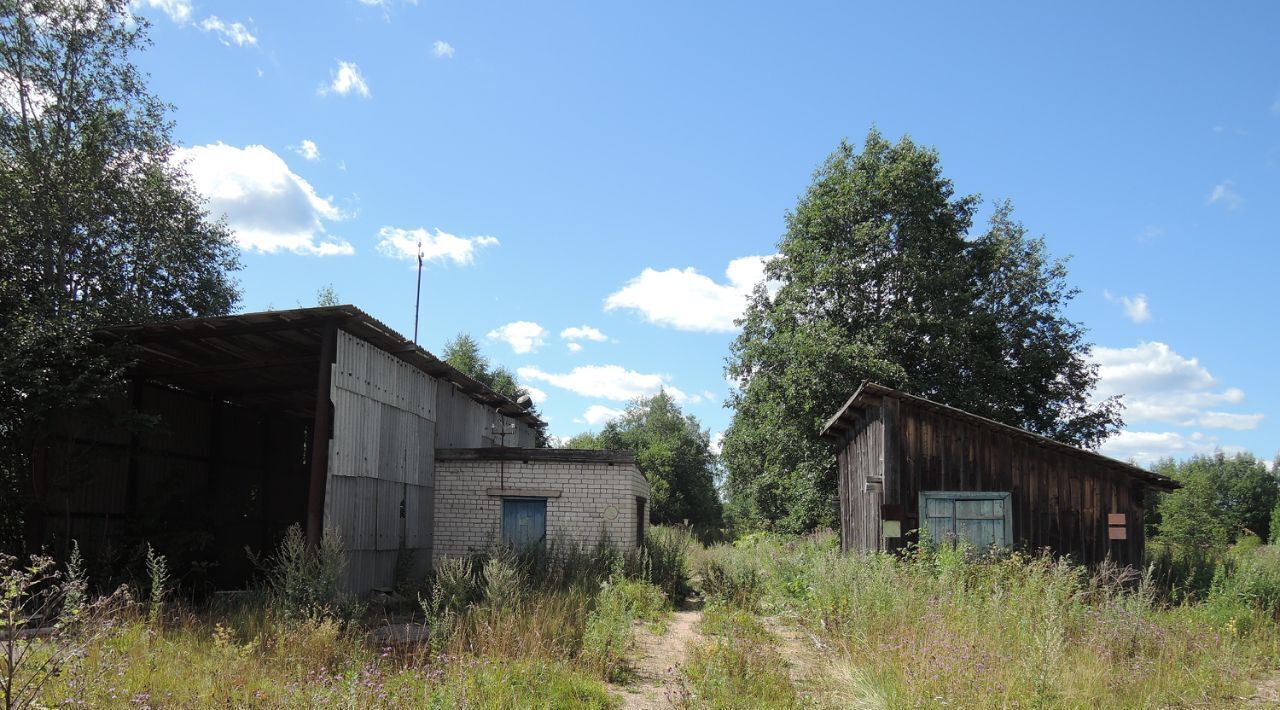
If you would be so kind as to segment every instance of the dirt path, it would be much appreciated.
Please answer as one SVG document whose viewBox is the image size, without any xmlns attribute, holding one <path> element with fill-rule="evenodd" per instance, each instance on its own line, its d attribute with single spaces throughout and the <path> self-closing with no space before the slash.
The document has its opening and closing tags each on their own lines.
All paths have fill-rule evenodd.
<svg viewBox="0 0 1280 710">
<path fill-rule="evenodd" d="M 681 690 L 681 666 L 686 662 L 689 647 L 700 638 L 699 626 L 702 616 L 701 608 L 687 608 L 675 613 L 670 620 L 665 634 L 655 635 L 644 623 L 638 623 L 636 630 L 637 646 L 637 661 L 634 669 L 636 676 L 632 683 L 624 686 L 612 686 L 622 699 L 624 708 L 638 710 L 649 710 L 672 707 Z"/>
<path fill-rule="evenodd" d="M 826 696 L 830 690 L 829 666 L 823 645 L 819 639 L 801 628 L 779 617 L 759 617 L 763 625 L 776 639 L 779 652 L 787 662 L 788 673 L 794 687 L 804 696 L 817 701 L 822 706 L 834 706 Z"/>
<path fill-rule="evenodd" d="M 1254 695 L 1246 699 L 1247 707 L 1280 707 L 1280 672 L 1266 678 L 1260 682 Z"/>
</svg>

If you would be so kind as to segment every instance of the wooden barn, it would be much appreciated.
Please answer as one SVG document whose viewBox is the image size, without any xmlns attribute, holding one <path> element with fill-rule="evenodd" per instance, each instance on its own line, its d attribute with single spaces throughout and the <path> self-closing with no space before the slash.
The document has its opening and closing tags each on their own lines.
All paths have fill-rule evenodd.
<svg viewBox="0 0 1280 710">
<path fill-rule="evenodd" d="M 1180 486 L 1172 480 L 1151 471 L 880 385 L 866 382 L 825 425 L 821 436 L 838 448 L 838 476 L 842 550 L 867 552 L 900 550 L 925 529 L 931 541 L 952 545 L 961 540 L 977 548 L 999 547 L 1049 551 L 1091 565 L 1109 557 L 1118 563 L 1140 565 L 1144 554 L 1144 493 L 1149 489 L 1172 490 Z"/>
<path fill-rule="evenodd" d="M 596 468 L 572 467 L 534 447 L 540 420 L 527 409 L 445 363 L 356 307 L 333 306 L 144 324 L 108 329 L 99 337 L 126 348 L 135 361 L 127 395 L 57 421 L 34 459 L 33 484 L 39 510 L 29 517 L 28 543 L 62 552 L 72 539 L 80 542 L 90 559 L 115 558 L 150 542 L 176 566 L 175 573 L 194 584 L 229 589 L 243 585 L 253 572 L 244 549 L 271 550 L 289 525 L 300 524 L 314 545 L 326 527 L 340 531 L 347 553 L 346 588 L 357 593 L 392 584 L 398 569 L 422 575 L 437 553 L 434 539 L 512 540 L 500 521 L 507 508 L 545 513 L 520 519 L 526 539 L 572 526 L 585 538 L 604 534 L 606 523 L 631 532 L 612 539 L 636 545 L 636 499 L 648 497 L 648 487 L 630 456 L 603 452 Z M 498 481 L 461 495 L 456 481 L 441 481 L 437 470 L 458 468 L 454 460 L 465 455 L 483 471 L 494 470 Z M 598 494 L 605 482 L 627 493 L 623 502 L 602 502 Z M 447 522 L 442 529 L 436 511 L 439 488 L 444 488 Z M 590 499 L 560 493 L 569 487 L 592 491 Z M 612 503 L 614 520 L 604 520 Z"/>
</svg>

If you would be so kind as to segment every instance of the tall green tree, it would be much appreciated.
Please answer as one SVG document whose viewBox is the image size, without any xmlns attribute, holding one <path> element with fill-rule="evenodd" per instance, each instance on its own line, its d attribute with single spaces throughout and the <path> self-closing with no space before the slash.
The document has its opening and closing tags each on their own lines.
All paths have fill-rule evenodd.
<svg viewBox="0 0 1280 710">
<path fill-rule="evenodd" d="M 641 398 L 630 403 L 622 416 L 609 422 L 598 435 L 580 435 L 570 440 L 571 447 L 624 450 L 633 451 L 651 486 L 651 521 L 661 524 L 688 524 L 702 528 L 719 528 L 722 524 L 722 507 L 715 486 L 717 457 L 711 450 L 708 430 L 702 428 L 696 417 L 684 414 L 670 395 L 663 391 L 649 398 Z"/>
<path fill-rule="evenodd" d="M 1271 537 L 1272 512 L 1280 501 L 1280 491 L 1275 474 L 1268 470 L 1264 462 L 1247 453 L 1229 456 L 1220 451 L 1210 455 L 1198 455 L 1179 463 L 1169 459 L 1156 464 L 1155 471 L 1173 478 L 1184 485 L 1181 489 L 1165 494 L 1157 501 L 1158 537 L 1170 543 L 1187 547 L 1213 547 L 1234 543 L 1247 529 L 1266 541 Z"/>
<path fill-rule="evenodd" d="M 451 340 L 447 341 L 442 352 L 442 359 L 463 373 L 488 386 L 496 392 L 514 400 L 529 394 L 528 390 L 520 385 L 511 371 L 500 365 L 493 365 L 481 351 L 479 342 L 467 333 L 459 333 Z M 550 444 L 544 429 L 540 428 L 536 430 L 535 446 L 539 448 L 547 448 Z M 536 404 L 531 404 L 528 410 L 536 416 L 541 416 Z"/>
<path fill-rule="evenodd" d="M 238 250 L 226 225 L 210 219 L 188 178 L 173 162 L 168 106 L 151 94 L 130 57 L 146 45 L 146 21 L 130 15 L 125 0 L 0 0 L 0 340 L 0 453 L 7 489 L 0 498 L 28 492 L 22 483 L 48 416 L 96 397 L 117 380 L 120 362 L 95 346 L 89 334 L 98 327 L 122 323 L 227 313 L 239 298 L 231 272 L 238 268 Z"/>
<path fill-rule="evenodd" d="M 1007 203 L 998 204 L 986 230 L 972 234 L 977 195 L 958 196 L 942 171 L 938 154 L 905 138 L 893 144 L 872 129 L 860 150 L 845 142 L 816 170 L 812 184 L 786 219 L 787 230 L 749 302 L 728 359 L 727 374 L 738 386 L 731 398 L 735 416 L 725 435 L 723 456 L 732 511 L 749 522 L 797 532 L 834 523 L 835 453 L 817 437 L 821 425 L 864 380 L 872 380 L 1077 445 L 1094 446 L 1120 426 L 1120 403 L 1115 399 L 1091 405 L 1089 396 L 1098 376 L 1089 362 L 1083 328 L 1062 314 L 1076 292 L 1066 284 L 1066 264 L 1049 256 L 1043 240 L 1029 238 Z"/>
</svg>

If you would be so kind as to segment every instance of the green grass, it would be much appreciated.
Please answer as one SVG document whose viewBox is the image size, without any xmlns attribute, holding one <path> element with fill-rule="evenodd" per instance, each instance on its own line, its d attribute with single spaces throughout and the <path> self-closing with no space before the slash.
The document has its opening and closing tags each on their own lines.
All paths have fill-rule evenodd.
<svg viewBox="0 0 1280 710">
<path fill-rule="evenodd" d="M 430 642 L 395 648 L 377 646 L 367 638 L 367 630 L 383 620 L 372 616 L 354 622 L 336 614 L 287 614 L 270 594 L 254 595 L 239 603 L 198 610 L 171 603 L 162 615 L 149 614 L 146 606 L 132 604 L 94 620 L 96 632 L 84 653 L 44 686 L 39 697 L 42 705 L 196 707 L 335 707 L 362 708 L 427 707 L 571 707 L 604 708 L 617 705 L 603 681 L 625 678 L 634 644 L 635 621 L 663 624 L 671 612 L 668 598 L 651 582 L 615 575 L 607 580 L 581 574 L 556 585 L 494 558 L 469 582 L 454 578 L 456 585 L 474 585 L 463 594 L 441 594 L 430 598 L 417 613 L 428 613 L 434 629 Z"/>
<path fill-rule="evenodd" d="M 800 695 L 789 677 L 786 662 L 777 651 L 773 637 L 749 611 L 729 606 L 711 606 L 705 610 L 701 630 L 711 638 L 691 649 L 689 660 L 684 669 L 685 691 L 679 701 L 685 708 L 790 708 L 803 706 Z"/>
<path fill-rule="evenodd" d="M 952 706 L 1119 707 L 1222 705 L 1251 694 L 1255 679 L 1280 663 L 1280 639 L 1268 600 L 1280 560 L 1273 549 L 1262 548 L 1224 574 L 1208 597 L 1197 603 L 1174 604 L 1148 579 L 1107 569 L 1093 575 L 1078 566 L 1015 554 L 998 559 L 974 560 L 961 553 L 922 554 L 909 559 L 837 554 L 828 534 L 802 539 L 759 536 L 706 551 L 723 570 L 754 569 L 762 586 L 751 605 L 801 620 L 833 651 L 839 695 L 851 706 L 888 707 L 947 704 Z"/>
<path fill-rule="evenodd" d="M 503 709 L 615 708 L 620 704 L 598 680 L 583 677 L 581 673 L 564 664 L 539 660 L 519 660 L 502 663 L 483 661 L 462 668 L 452 673 L 430 693 L 427 705 L 433 708 L 468 708 Z"/>
<path fill-rule="evenodd" d="M 755 534 L 730 545 L 688 549 L 687 564 L 709 603 L 681 673 L 682 691 L 673 700 L 686 707 L 740 708 L 830 705 L 840 707 L 1173 707 L 1234 705 L 1280 665 L 1280 547 L 1248 545 L 1200 560 L 1181 578 L 1171 563 L 1145 576 L 1109 569 L 1091 571 L 1046 558 L 1016 555 L 976 560 L 953 551 L 907 557 L 840 555 L 829 533 L 800 538 Z M 613 707 L 608 682 L 629 681 L 638 623 L 660 631 L 668 622 L 673 600 L 650 580 L 625 578 L 616 567 L 609 578 L 564 575 L 560 585 L 519 572 L 494 592 L 483 577 L 457 583 L 470 588 L 440 598 L 462 600 L 426 607 L 437 627 L 431 643 L 395 649 L 376 646 L 365 637 L 373 618 L 351 623 L 340 616 L 290 616 L 264 595 L 200 611 L 169 603 L 161 618 L 151 618 L 145 605 L 126 606 L 82 623 L 95 625 L 85 652 L 48 683 L 39 697 L 42 705 L 190 707 Z M 821 668 L 789 668 L 798 662 L 761 620 L 766 616 L 792 621 L 821 642 Z"/>
</svg>

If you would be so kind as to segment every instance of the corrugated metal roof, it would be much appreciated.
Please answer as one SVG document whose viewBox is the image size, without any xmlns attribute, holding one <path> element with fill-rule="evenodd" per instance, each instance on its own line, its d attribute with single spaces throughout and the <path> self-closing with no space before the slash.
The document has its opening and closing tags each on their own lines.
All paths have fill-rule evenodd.
<svg viewBox="0 0 1280 710">
<path fill-rule="evenodd" d="M 474 401 L 494 408 L 505 415 L 540 427 L 546 424 L 508 398 L 443 361 L 362 310 L 350 304 L 116 326 L 97 331 L 101 338 L 111 341 L 123 341 L 135 347 L 150 376 L 202 391 L 218 391 L 220 386 L 241 397 L 275 397 L 284 406 L 291 398 L 305 403 L 307 387 L 314 399 L 315 371 L 305 366 L 318 363 L 319 345 L 324 326 L 333 325 L 374 345 L 428 374 L 450 382 Z"/>
<path fill-rule="evenodd" d="M 857 419 L 857 412 L 868 406 L 867 397 L 886 396 L 911 402 L 927 409 L 1026 439 L 1046 448 L 1089 459 L 1095 463 L 1106 466 L 1165 490 L 1179 489 L 1182 485 L 1168 477 L 1155 473 L 1132 464 L 1060 442 L 1030 431 L 1002 423 L 952 407 L 865 380 L 859 388 L 834 415 L 825 422 L 821 434 L 823 438 L 833 443 L 838 442 Z"/>
</svg>

